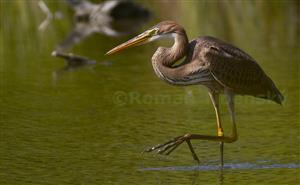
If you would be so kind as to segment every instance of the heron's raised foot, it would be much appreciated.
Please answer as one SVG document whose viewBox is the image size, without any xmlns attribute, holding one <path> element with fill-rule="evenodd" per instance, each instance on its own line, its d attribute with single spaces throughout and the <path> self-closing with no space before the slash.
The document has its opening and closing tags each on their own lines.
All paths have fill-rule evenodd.
<svg viewBox="0 0 300 185">
<path fill-rule="evenodd" d="M 161 154 L 169 155 L 170 154 L 180 145 L 184 142 L 187 142 L 188 145 L 194 159 L 195 160 L 199 163 L 200 162 L 198 157 L 195 152 L 190 141 L 191 134 L 184 134 L 186 135 L 179 136 L 172 139 L 165 143 L 157 145 L 145 150 L 144 152 L 149 152 L 156 151 L 156 153 Z"/>
</svg>

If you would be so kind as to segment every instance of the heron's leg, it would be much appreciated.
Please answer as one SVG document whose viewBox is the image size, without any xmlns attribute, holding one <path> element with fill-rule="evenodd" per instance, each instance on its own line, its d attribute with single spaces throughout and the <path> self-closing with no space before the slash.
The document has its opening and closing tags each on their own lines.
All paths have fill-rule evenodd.
<svg viewBox="0 0 300 185">
<path fill-rule="evenodd" d="M 211 99 L 211 101 L 213 105 L 215 111 L 217 122 L 217 135 L 220 136 L 224 136 L 223 128 L 221 122 L 219 107 L 219 94 L 210 92 L 209 95 Z"/>
<path fill-rule="evenodd" d="M 219 105 L 219 94 L 213 92 L 209 92 L 209 95 L 215 111 L 217 122 L 217 136 L 223 137 L 224 135 L 223 129 L 220 116 Z M 223 166 L 223 154 L 224 146 L 224 142 L 220 142 L 220 158 L 221 166 Z"/>
<path fill-rule="evenodd" d="M 198 161 L 200 161 L 195 153 L 193 148 L 190 142 L 190 140 L 194 139 L 205 140 L 220 142 L 227 143 L 231 143 L 235 141 L 236 140 L 234 137 L 218 136 L 214 136 L 195 134 L 186 134 L 181 136 L 180 136 L 173 139 L 163 144 L 161 144 L 157 145 L 145 150 L 144 152 L 148 152 L 157 151 L 157 153 L 162 154 L 164 154 L 168 155 L 172 152 L 181 144 L 186 141 L 192 153 L 194 159 Z"/>
<path fill-rule="evenodd" d="M 238 139 L 237 129 L 235 120 L 235 116 L 234 99 L 234 95 L 231 93 L 227 91 L 225 91 L 225 94 L 226 98 L 229 111 L 231 118 L 232 123 L 233 125 L 232 129 L 232 133 L 230 137 L 235 141 Z"/>
<path fill-rule="evenodd" d="M 160 154 L 164 154 L 168 155 L 172 152 L 181 144 L 186 141 L 189 146 L 190 149 L 195 160 L 199 161 L 199 160 L 193 149 L 192 144 L 191 146 L 190 140 L 194 139 L 205 140 L 214 141 L 224 143 L 231 143 L 236 141 L 238 137 L 237 132 L 235 121 L 234 108 L 233 95 L 229 93 L 227 94 L 225 93 L 227 97 L 227 101 L 228 103 L 229 109 L 233 123 L 232 134 L 229 136 L 224 136 L 222 126 L 220 123 L 220 118 L 218 105 L 216 104 L 217 106 L 214 105 L 216 111 L 217 119 L 218 130 L 218 134 L 217 136 L 213 136 L 196 134 L 187 134 L 180 136 L 177 137 L 163 144 L 158 145 L 145 150 L 145 152 L 149 152 L 156 151 Z M 217 101 L 212 101 L 215 102 Z"/>
</svg>

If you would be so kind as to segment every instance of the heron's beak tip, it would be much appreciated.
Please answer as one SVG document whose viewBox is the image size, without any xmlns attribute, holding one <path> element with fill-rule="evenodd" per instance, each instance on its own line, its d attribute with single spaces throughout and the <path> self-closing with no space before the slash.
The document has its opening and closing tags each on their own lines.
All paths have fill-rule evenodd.
<svg viewBox="0 0 300 185">
<path fill-rule="evenodd" d="M 110 50 L 105 53 L 105 56 L 111 55 L 119 51 L 116 46 L 115 48 L 114 48 Z"/>
<path fill-rule="evenodd" d="M 105 53 L 105 56 L 111 55 L 116 53 L 120 51 L 122 49 L 118 47 L 117 47 L 115 48 L 114 48 Z"/>
<path fill-rule="evenodd" d="M 147 34 L 143 34 L 131 39 L 124 43 L 119 45 L 120 46 L 117 46 L 106 53 L 105 55 L 110 55 L 118 52 L 122 50 L 130 47 L 139 45 L 145 43 L 147 43 L 147 39 L 148 41 L 151 36 L 151 35 L 148 34 L 150 33 L 145 33 Z"/>
</svg>

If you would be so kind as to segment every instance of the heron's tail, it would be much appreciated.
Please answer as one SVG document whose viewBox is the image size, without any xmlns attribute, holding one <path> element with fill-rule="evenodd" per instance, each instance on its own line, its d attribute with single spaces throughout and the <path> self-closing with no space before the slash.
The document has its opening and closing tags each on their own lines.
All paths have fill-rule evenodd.
<svg viewBox="0 0 300 185">
<path fill-rule="evenodd" d="M 284 97 L 276 87 L 276 90 L 274 96 L 272 100 L 281 105 L 282 105 L 282 103 L 284 99 Z"/>
<path fill-rule="evenodd" d="M 272 81 L 271 85 L 271 89 L 269 90 L 271 90 L 269 94 L 269 97 L 268 98 L 272 100 L 281 105 L 282 105 L 283 100 L 284 102 L 284 97 Z"/>
<path fill-rule="evenodd" d="M 268 79 L 264 85 L 266 87 L 267 87 L 263 93 L 261 94 L 256 95 L 256 97 L 262 98 L 265 99 L 271 100 L 281 105 L 282 105 L 282 103 L 284 99 L 284 97 L 275 85 L 273 81 L 268 77 Z"/>
</svg>

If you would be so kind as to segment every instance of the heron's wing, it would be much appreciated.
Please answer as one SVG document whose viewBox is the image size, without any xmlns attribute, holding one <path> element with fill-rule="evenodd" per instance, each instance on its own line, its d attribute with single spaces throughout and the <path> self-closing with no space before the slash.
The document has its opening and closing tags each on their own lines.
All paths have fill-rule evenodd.
<svg viewBox="0 0 300 185">
<path fill-rule="evenodd" d="M 213 41 L 205 43 L 203 49 L 203 58 L 209 65 L 209 69 L 215 80 L 224 86 L 238 93 L 243 94 L 247 94 L 256 95 L 267 92 L 268 84 L 270 80 L 258 64 L 247 54 L 241 50 L 231 45 L 221 41 L 213 40 Z"/>
<path fill-rule="evenodd" d="M 221 46 L 210 46 L 205 53 L 206 60 L 209 64 L 209 68 L 211 73 L 217 82 L 230 89 L 234 92 L 239 94 L 243 94 L 252 95 L 260 98 L 269 99 L 274 101 L 280 104 L 284 100 L 283 96 L 277 88 L 272 80 L 267 76 L 259 65 L 250 57 L 239 50 L 235 50 L 235 52 L 232 52 L 232 46 L 225 48 Z"/>
</svg>

